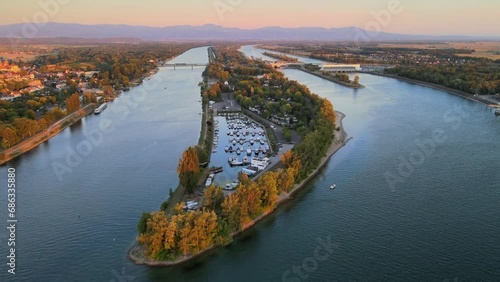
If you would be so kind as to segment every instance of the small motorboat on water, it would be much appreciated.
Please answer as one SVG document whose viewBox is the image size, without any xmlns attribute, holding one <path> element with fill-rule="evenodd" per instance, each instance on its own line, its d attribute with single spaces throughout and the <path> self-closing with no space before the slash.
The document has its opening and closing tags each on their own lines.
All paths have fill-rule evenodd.
<svg viewBox="0 0 500 282">
<path fill-rule="evenodd" d="M 495 112 L 496 117 L 497 116 L 500 116 L 500 109 L 497 109 Z"/>
<path fill-rule="evenodd" d="M 244 165 L 243 162 L 236 158 L 229 164 L 232 166 L 240 166 Z"/>
<path fill-rule="evenodd" d="M 330 186 L 330 189 L 335 189 L 336 188 L 336 184 L 334 184 Z"/>
</svg>

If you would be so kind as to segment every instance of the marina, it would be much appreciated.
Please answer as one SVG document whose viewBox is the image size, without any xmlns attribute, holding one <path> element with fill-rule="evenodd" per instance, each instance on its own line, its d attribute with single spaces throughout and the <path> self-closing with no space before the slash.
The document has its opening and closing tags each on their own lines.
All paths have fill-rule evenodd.
<svg viewBox="0 0 500 282">
<path fill-rule="evenodd" d="M 221 167 L 223 171 L 206 180 L 207 187 L 213 184 L 223 187 L 226 190 L 234 190 L 237 186 L 238 173 L 244 173 L 250 176 L 254 176 L 268 168 L 271 162 L 270 158 L 273 154 L 264 127 L 255 121 L 246 116 L 241 113 L 221 113 L 214 117 L 214 128 L 213 145 L 210 166 Z"/>
</svg>

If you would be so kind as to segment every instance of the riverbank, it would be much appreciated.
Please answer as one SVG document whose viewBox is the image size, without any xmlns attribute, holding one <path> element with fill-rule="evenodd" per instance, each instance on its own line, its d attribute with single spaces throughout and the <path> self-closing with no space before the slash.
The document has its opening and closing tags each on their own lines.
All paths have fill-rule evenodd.
<svg viewBox="0 0 500 282">
<path fill-rule="evenodd" d="M 38 133 L 33 136 L 14 146 L 2 152 L 2 154 L 0 157 L 0 166 L 11 160 L 37 147 L 37 146 L 50 139 L 68 127 L 80 120 L 84 117 L 93 112 L 97 105 L 95 104 L 90 104 L 77 111 L 63 118 L 49 127 L 49 128 L 43 131 Z"/>
<path fill-rule="evenodd" d="M 272 214 L 282 205 L 291 199 L 292 199 L 293 195 L 303 188 L 309 182 L 323 169 L 332 156 L 348 142 L 346 139 L 347 135 L 342 125 L 342 121 L 346 115 L 340 112 L 336 112 L 335 128 L 340 129 L 335 131 L 335 137 L 328 150 L 325 157 L 322 158 L 317 168 L 304 180 L 301 183 L 295 184 L 291 191 L 288 193 L 280 195 L 280 197 L 275 208 L 267 211 L 257 218 L 243 227 L 240 231 L 232 233 L 231 236 L 234 238 L 244 233 L 250 229 L 268 216 Z M 202 256 L 218 248 L 218 246 L 212 246 L 196 254 L 183 257 L 173 261 L 157 261 L 145 256 L 145 248 L 135 242 L 129 251 L 128 256 L 130 260 L 139 265 L 146 265 L 152 267 L 168 267 L 180 265 L 186 263 Z"/>
<path fill-rule="evenodd" d="M 356 89 L 360 89 L 365 88 L 365 86 L 361 84 L 355 85 L 351 83 L 344 82 L 334 78 L 334 77 L 324 75 L 319 72 L 316 72 L 308 70 L 304 68 L 292 68 L 295 69 L 300 70 L 309 74 L 319 77 L 338 84 L 343 86 Z"/>
<path fill-rule="evenodd" d="M 442 91 L 446 92 L 453 95 L 457 96 L 476 102 L 483 104 L 489 107 L 493 107 L 495 108 L 499 106 L 494 104 L 486 100 L 468 93 L 443 86 L 413 79 L 383 73 L 373 72 L 360 72 L 362 73 L 391 78 L 406 82 L 423 86 Z"/>
</svg>

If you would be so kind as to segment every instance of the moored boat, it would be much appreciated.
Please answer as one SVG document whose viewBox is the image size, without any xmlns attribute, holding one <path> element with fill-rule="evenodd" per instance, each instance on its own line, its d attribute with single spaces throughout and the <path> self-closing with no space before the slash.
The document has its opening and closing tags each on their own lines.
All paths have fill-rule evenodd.
<svg viewBox="0 0 500 282">
<path fill-rule="evenodd" d="M 105 103 L 101 104 L 98 108 L 97 107 L 94 111 L 95 114 L 99 114 L 107 108 L 107 103 Z"/>
</svg>

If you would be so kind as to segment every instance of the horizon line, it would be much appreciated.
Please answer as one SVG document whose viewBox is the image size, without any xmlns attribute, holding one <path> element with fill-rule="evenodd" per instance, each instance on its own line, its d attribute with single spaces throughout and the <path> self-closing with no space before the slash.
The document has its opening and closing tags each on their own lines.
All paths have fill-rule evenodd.
<svg viewBox="0 0 500 282">
<path fill-rule="evenodd" d="M 373 31 L 367 30 L 357 26 L 353 25 L 338 27 L 310 26 L 300 26 L 290 27 L 275 25 L 264 26 L 252 28 L 248 28 L 232 26 L 226 26 L 218 24 L 211 23 L 207 23 L 198 25 L 186 24 L 180 24 L 160 26 L 138 24 L 116 23 L 98 23 L 92 24 L 88 23 L 66 22 L 52 22 L 50 21 L 45 23 L 25 22 L 12 23 L 8 24 L 0 24 L 0 28 L 1 27 L 30 24 L 38 25 L 55 24 L 75 25 L 88 26 L 124 26 L 135 27 L 158 28 L 181 27 L 197 27 L 212 26 L 230 29 L 236 29 L 248 31 L 270 28 L 295 29 L 316 28 L 320 28 L 328 30 L 337 29 L 352 28 L 356 28 L 364 31 L 375 32 Z M 425 36 L 433 37 L 446 36 L 478 37 L 486 37 L 495 38 L 500 41 L 500 34 L 493 35 L 493 34 L 472 35 L 470 34 L 433 34 L 411 33 L 393 32 L 385 31 L 381 31 L 378 33 L 386 33 L 400 35 Z"/>
</svg>

